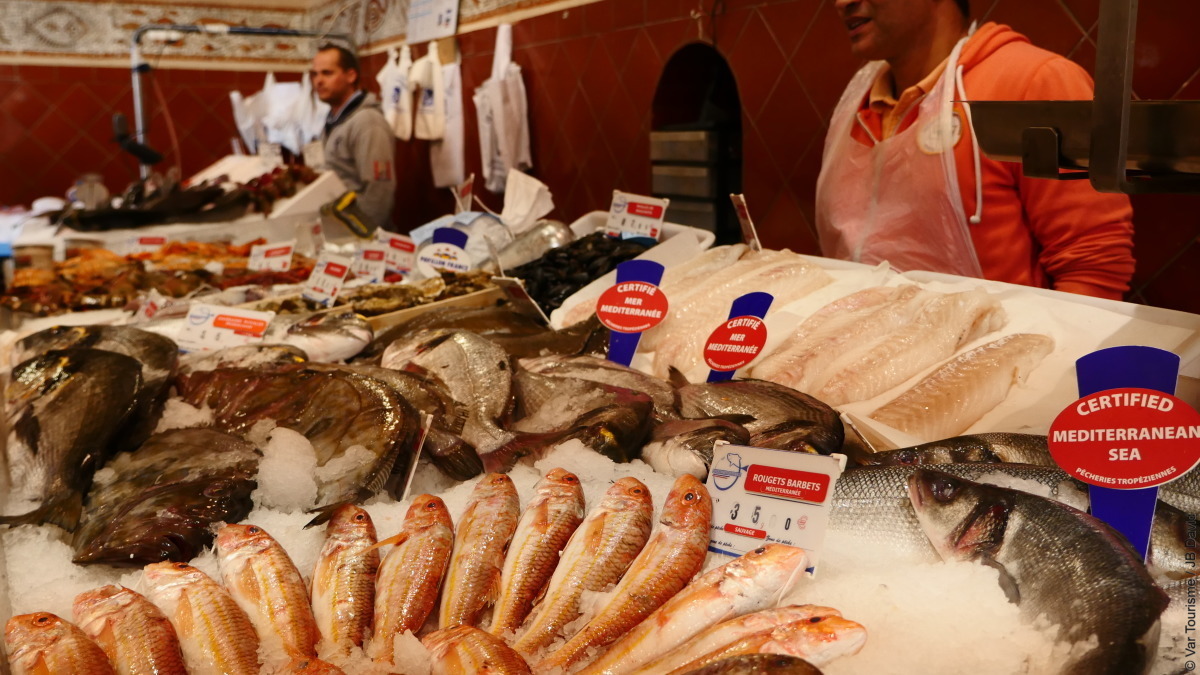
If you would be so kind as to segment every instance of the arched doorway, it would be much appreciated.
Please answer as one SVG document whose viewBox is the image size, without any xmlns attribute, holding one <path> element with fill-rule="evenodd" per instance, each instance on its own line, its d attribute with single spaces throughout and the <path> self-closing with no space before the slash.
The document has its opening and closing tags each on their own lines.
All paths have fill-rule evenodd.
<svg viewBox="0 0 1200 675">
<path fill-rule="evenodd" d="M 718 245 L 742 240 L 740 230 L 728 194 L 741 192 L 741 112 L 736 80 L 724 57 L 712 45 L 694 42 L 679 49 L 664 66 L 653 100 L 651 135 L 652 189 L 654 195 L 671 198 L 668 220 L 716 232 Z"/>
</svg>

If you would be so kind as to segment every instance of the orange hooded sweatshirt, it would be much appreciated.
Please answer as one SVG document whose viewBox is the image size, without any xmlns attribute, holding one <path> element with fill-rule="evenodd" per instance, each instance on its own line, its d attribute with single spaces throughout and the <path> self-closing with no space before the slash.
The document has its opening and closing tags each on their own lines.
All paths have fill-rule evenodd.
<svg viewBox="0 0 1200 675">
<path fill-rule="evenodd" d="M 955 148 L 956 169 L 965 213 L 970 217 L 977 209 L 976 183 L 982 181 L 981 223 L 968 225 L 985 278 L 1119 300 L 1127 290 L 1135 268 L 1132 252 L 1132 209 L 1127 195 L 1096 192 L 1086 180 L 1060 181 L 1025 178 L 1019 163 L 1000 162 L 981 156 L 980 176 L 976 176 L 971 135 L 964 131 Z M 1088 73 L 1069 59 L 1032 45 L 1027 38 L 1003 25 L 988 23 L 978 28 L 963 47 L 959 62 L 963 69 L 963 89 L 967 100 L 1091 100 L 1094 85 Z M 866 96 L 859 117 L 877 137 L 882 137 L 883 114 L 871 107 Z M 917 120 L 917 106 L 913 106 L 892 133 L 905 129 Z M 851 135 L 860 142 L 871 144 L 871 136 L 856 124 Z M 955 113 L 965 122 L 961 107 L 955 104 Z"/>
</svg>

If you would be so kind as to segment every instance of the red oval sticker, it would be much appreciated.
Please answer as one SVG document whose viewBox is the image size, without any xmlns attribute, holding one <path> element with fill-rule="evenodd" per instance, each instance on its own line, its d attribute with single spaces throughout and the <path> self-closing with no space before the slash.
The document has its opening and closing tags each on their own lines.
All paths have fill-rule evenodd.
<svg viewBox="0 0 1200 675">
<path fill-rule="evenodd" d="M 1181 477 L 1200 462 L 1200 414 L 1186 403 L 1171 395 L 1149 389 L 1124 388 L 1102 391 L 1082 398 L 1059 414 L 1052 424 L 1048 438 L 1049 449 L 1056 463 L 1069 474 L 1089 484 L 1120 489 L 1134 489 L 1158 486 Z"/>
<path fill-rule="evenodd" d="M 723 372 L 735 370 L 749 364 L 761 351 L 767 339 L 767 329 L 762 319 L 749 315 L 732 318 L 714 330 L 707 340 L 704 351 L 705 362 L 711 369 Z"/>
<path fill-rule="evenodd" d="M 604 291 L 597 302 L 596 315 L 603 325 L 613 331 L 624 333 L 638 333 L 646 331 L 662 322 L 667 317 L 668 305 L 667 298 L 655 284 L 634 281 L 618 283 Z"/>
</svg>

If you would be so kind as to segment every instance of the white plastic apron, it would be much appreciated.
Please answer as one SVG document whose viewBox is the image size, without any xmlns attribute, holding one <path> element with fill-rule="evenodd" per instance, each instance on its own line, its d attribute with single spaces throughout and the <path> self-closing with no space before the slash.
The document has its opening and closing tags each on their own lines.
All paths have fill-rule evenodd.
<svg viewBox="0 0 1200 675">
<path fill-rule="evenodd" d="M 955 73 L 960 52 L 967 38 L 963 38 L 952 50 L 944 72 L 930 92 L 920 100 L 917 121 L 899 133 L 868 146 L 850 137 L 862 102 L 885 63 L 870 62 L 853 77 L 833 114 L 817 185 L 816 224 L 823 255 L 870 264 L 886 261 L 899 271 L 924 270 L 981 278 L 982 273 L 970 236 L 955 169 L 954 144 L 969 131 L 956 125 L 953 107 Z"/>
</svg>

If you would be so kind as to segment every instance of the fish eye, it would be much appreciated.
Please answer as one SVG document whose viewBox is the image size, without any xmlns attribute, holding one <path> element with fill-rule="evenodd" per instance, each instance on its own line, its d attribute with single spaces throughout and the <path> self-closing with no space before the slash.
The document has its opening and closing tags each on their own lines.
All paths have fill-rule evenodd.
<svg viewBox="0 0 1200 675">
<path fill-rule="evenodd" d="M 179 570 L 185 570 L 189 567 L 187 563 L 181 563 L 176 563 L 174 567 Z"/>
<path fill-rule="evenodd" d="M 765 547 L 761 547 L 754 550 L 753 553 L 758 554 L 762 554 L 766 551 Z"/>
<path fill-rule="evenodd" d="M 950 501 L 955 498 L 959 490 L 959 485 L 947 478 L 935 478 L 930 483 L 930 488 L 932 495 L 937 501 L 946 502 Z"/>
<path fill-rule="evenodd" d="M 256 526 L 251 526 L 247 528 L 247 532 L 251 534 L 256 534 L 261 532 L 260 528 Z"/>
<path fill-rule="evenodd" d="M 824 617 L 817 616 L 815 617 L 811 617 L 808 621 L 812 624 L 820 623 L 824 618 Z"/>
<path fill-rule="evenodd" d="M 567 475 L 563 480 L 568 483 L 571 483 L 579 481 L 578 480 L 575 476 L 571 475 Z"/>
<path fill-rule="evenodd" d="M 354 519 L 359 522 L 363 522 L 365 519 L 365 515 L 361 513 L 355 515 Z"/>
<path fill-rule="evenodd" d="M 684 500 L 689 502 L 694 500 L 697 498 L 695 494 L 690 492 L 685 494 L 684 499 Z"/>
<path fill-rule="evenodd" d="M 634 494 L 638 494 L 638 495 L 642 494 L 642 490 L 639 488 L 635 488 L 630 491 Z"/>
<path fill-rule="evenodd" d="M 50 623 L 50 617 L 47 615 L 39 615 L 34 622 L 39 625 L 45 625 Z"/>
<path fill-rule="evenodd" d="M 427 509 L 432 511 L 437 509 L 437 505 L 436 502 L 431 501 L 427 503 L 426 507 Z"/>
</svg>

